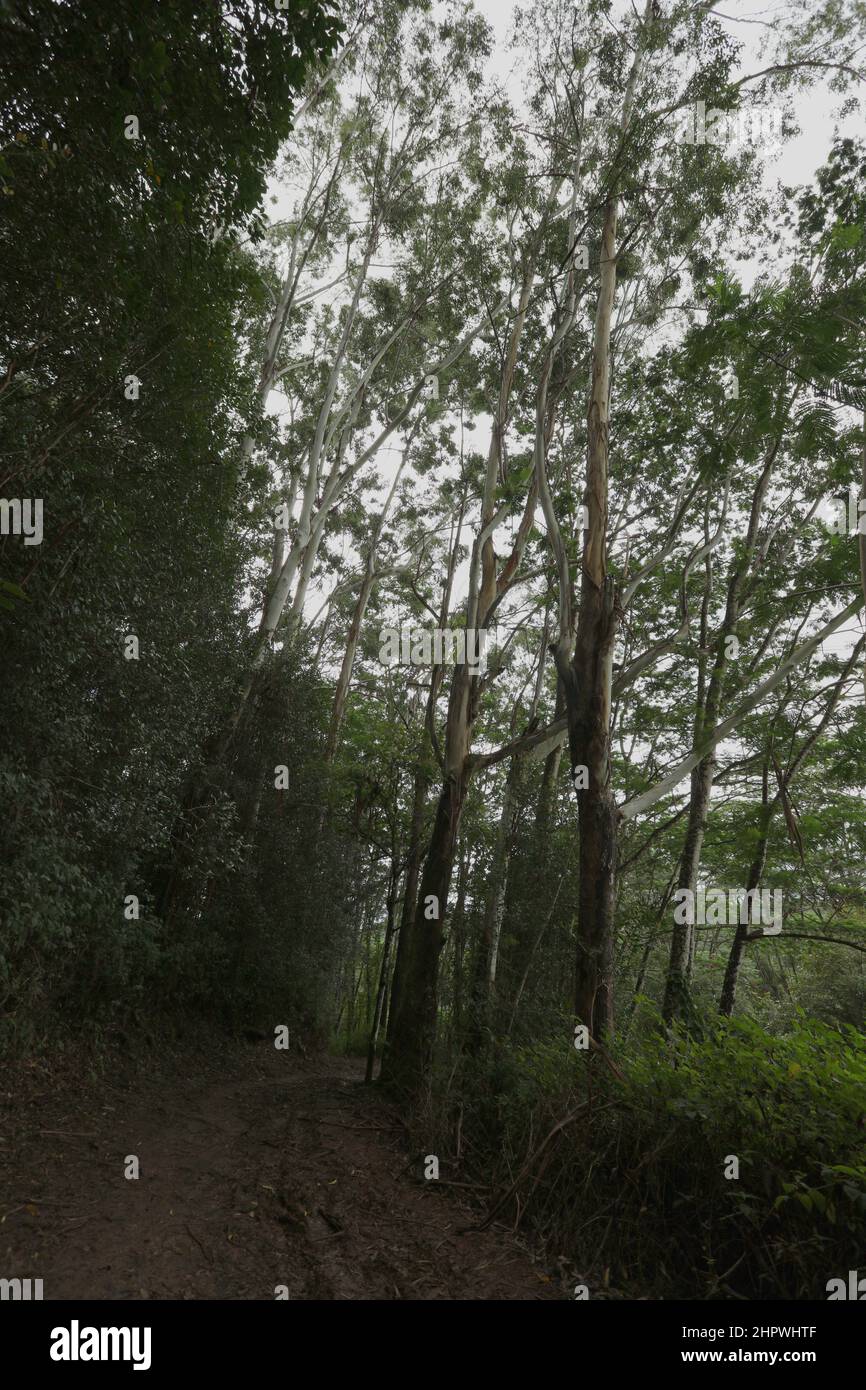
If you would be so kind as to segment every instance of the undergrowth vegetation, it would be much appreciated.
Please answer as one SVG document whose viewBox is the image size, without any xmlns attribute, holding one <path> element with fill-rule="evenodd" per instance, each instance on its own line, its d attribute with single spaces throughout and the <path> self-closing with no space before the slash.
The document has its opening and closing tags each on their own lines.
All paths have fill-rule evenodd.
<svg viewBox="0 0 866 1390">
<path fill-rule="evenodd" d="M 559 1040 L 520 1046 L 499 1045 L 462 1076 L 461 1089 L 416 1118 L 418 1139 L 446 1158 L 449 1174 L 486 1185 L 485 1210 L 532 1233 L 595 1296 L 604 1292 L 665 1298 L 824 1299 L 827 1281 L 862 1263 L 862 1232 L 866 1207 L 866 1038 L 848 1026 L 834 1028 L 803 1018 L 784 1036 L 773 1036 L 749 1019 L 712 1020 L 701 1036 L 663 1029 L 650 1008 L 644 1007 L 639 1038 L 608 1053 L 570 1050 Z"/>
</svg>

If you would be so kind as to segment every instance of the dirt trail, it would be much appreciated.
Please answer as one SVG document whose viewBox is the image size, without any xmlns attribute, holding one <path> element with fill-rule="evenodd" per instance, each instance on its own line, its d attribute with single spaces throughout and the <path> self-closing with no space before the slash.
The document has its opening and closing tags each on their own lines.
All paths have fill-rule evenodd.
<svg viewBox="0 0 866 1390">
<path fill-rule="evenodd" d="M 0 1101 L 0 1277 L 43 1278 L 45 1299 L 274 1299 L 276 1286 L 285 1285 L 290 1299 L 529 1300 L 563 1297 L 542 1268 L 502 1229 L 458 1235 L 474 1218 L 455 1191 L 421 1179 L 406 1150 L 404 1133 L 392 1106 L 362 1083 L 363 1067 L 347 1060 L 304 1061 L 262 1043 L 230 1053 L 230 1065 L 190 1063 L 186 1073 L 117 1087 L 99 1083 L 67 1097 L 35 1086 L 29 1099 L 7 1093 Z M 124 1178 L 128 1155 L 139 1159 L 139 1180 Z"/>
</svg>

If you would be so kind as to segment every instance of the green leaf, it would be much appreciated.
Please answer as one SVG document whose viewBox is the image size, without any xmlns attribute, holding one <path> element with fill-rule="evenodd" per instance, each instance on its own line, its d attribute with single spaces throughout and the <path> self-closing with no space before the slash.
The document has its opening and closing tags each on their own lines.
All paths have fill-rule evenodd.
<svg viewBox="0 0 866 1390">
<path fill-rule="evenodd" d="M 26 602 L 31 601 L 23 589 L 18 585 L 11 581 L 0 579 L 0 589 Z"/>
</svg>

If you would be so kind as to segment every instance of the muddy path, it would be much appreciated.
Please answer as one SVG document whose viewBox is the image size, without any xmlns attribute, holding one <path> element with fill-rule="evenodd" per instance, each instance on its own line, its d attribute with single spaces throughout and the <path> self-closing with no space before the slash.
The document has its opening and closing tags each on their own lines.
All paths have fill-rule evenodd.
<svg viewBox="0 0 866 1390">
<path fill-rule="evenodd" d="M 344 1059 L 305 1060 L 263 1044 L 237 1047 L 217 1063 L 196 1058 L 173 1067 L 169 1075 L 58 1089 L 55 1078 L 35 1074 L 26 1096 L 14 1088 L 0 1097 L 0 1277 L 43 1278 L 44 1299 L 274 1299 L 278 1286 L 293 1300 L 549 1300 L 563 1297 L 554 1278 L 503 1228 L 460 1234 L 477 1217 L 455 1189 L 425 1181 L 407 1149 L 405 1133 L 393 1106 L 362 1083 L 363 1065 Z M 133 1156 L 138 1160 L 139 1178 L 127 1178 Z"/>
</svg>

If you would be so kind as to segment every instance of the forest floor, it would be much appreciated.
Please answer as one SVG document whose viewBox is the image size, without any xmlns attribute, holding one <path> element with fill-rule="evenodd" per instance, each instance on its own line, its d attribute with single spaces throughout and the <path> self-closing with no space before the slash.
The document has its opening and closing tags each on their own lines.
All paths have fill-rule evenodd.
<svg viewBox="0 0 866 1390">
<path fill-rule="evenodd" d="M 289 1298 L 305 1300 L 547 1300 L 565 1297 L 558 1283 L 505 1228 L 460 1233 L 479 1218 L 455 1188 L 423 1179 L 421 1160 L 413 1159 L 395 1107 L 363 1082 L 363 1063 L 350 1059 L 303 1059 L 262 1042 L 160 1058 L 158 1069 L 83 1078 L 33 1062 L 0 1093 L 0 1277 L 43 1278 L 45 1299 L 274 1299 L 276 1286 L 286 1286 Z M 123 1176 L 129 1155 L 139 1158 L 138 1180 Z"/>
</svg>

